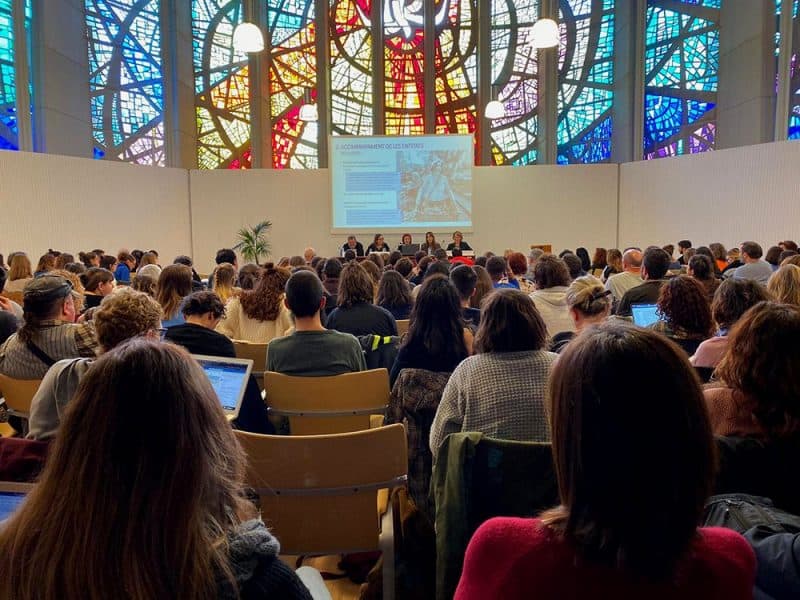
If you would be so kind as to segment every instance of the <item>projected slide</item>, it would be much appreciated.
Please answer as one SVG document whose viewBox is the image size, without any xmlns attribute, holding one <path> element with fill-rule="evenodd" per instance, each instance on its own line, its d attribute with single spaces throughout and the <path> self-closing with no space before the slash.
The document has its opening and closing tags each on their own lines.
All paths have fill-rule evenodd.
<svg viewBox="0 0 800 600">
<path fill-rule="evenodd" d="M 431 228 L 471 228 L 472 200 L 472 185 L 471 178 L 474 152 L 472 136 L 456 135 L 393 137 L 332 137 L 330 145 L 333 213 L 333 229 L 349 231 L 363 229 L 371 230 L 402 229 L 415 230 Z"/>
</svg>

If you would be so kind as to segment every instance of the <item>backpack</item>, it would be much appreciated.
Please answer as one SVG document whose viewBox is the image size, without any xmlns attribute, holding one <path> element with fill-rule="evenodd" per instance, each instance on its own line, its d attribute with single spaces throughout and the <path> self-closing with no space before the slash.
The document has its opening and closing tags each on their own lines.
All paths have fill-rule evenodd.
<svg viewBox="0 0 800 600">
<path fill-rule="evenodd" d="M 374 334 L 370 334 L 357 337 L 365 355 L 366 366 L 368 370 L 383 368 L 391 370 L 398 352 L 400 336 L 381 336 Z"/>
</svg>

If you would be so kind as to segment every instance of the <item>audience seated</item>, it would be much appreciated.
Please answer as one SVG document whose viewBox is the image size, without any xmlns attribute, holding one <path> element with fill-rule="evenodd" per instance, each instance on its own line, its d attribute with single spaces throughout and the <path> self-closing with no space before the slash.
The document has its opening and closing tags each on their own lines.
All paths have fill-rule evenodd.
<svg viewBox="0 0 800 600">
<path fill-rule="evenodd" d="M 534 271 L 534 284 L 536 289 L 530 296 L 546 326 L 548 336 L 552 337 L 561 332 L 570 332 L 575 331 L 575 325 L 568 312 L 566 296 L 570 280 L 569 272 L 563 260 L 551 255 L 542 256 L 537 262 Z"/>
<path fill-rule="evenodd" d="M 17 252 L 9 256 L 9 268 L 4 288 L 4 292 L 22 292 L 27 284 L 33 277 L 30 260 L 26 254 L 21 252 Z"/>
<path fill-rule="evenodd" d="M 470 300 L 470 307 L 480 310 L 484 299 L 491 294 L 494 289 L 491 278 L 484 266 L 478 265 L 476 260 L 476 264 L 473 269 L 476 274 L 477 278 L 475 293 Z"/>
<path fill-rule="evenodd" d="M 238 264 L 236 254 L 232 249 L 227 248 L 223 248 L 218 250 L 215 256 L 215 264 L 220 265 L 224 263 L 232 264 L 238 272 Z M 208 279 L 208 284 L 210 290 L 213 286 L 215 272 L 213 270 Z"/>
<path fill-rule="evenodd" d="M 222 411 L 213 388 L 199 366 L 181 348 L 141 338 L 135 339 L 103 355 L 86 375 L 71 405 L 38 484 L 0 531 L 0 597 L 23 599 L 99 597 L 106 598 L 207 598 L 262 597 L 310 599 L 310 594 L 293 572 L 277 557 L 281 548 L 242 493 L 245 458 Z"/>
<path fill-rule="evenodd" d="M 623 262 L 623 254 L 618 248 L 612 248 L 607 251 L 607 265 L 603 270 L 601 278 L 604 283 L 607 283 L 611 276 L 617 274 L 622 273 L 624 269 Z M 639 257 L 639 266 L 636 270 L 637 274 L 640 274 L 641 257 Z M 635 283 L 637 286 L 639 282 Z"/>
<path fill-rule="evenodd" d="M 716 435 L 729 436 L 749 436 L 759 438 L 772 438 L 792 434 L 800 430 L 800 371 L 797 367 L 800 363 L 800 308 L 790 305 L 771 302 L 760 302 L 746 312 L 732 328 L 727 349 L 716 371 L 721 386 L 705 390 L 712 427 Z"/>
<path fill-rule="evenodd" d="M 29 281 L 25 288 L 23 304 L 24 322 L 20 330 L 9 337 L 0 349 L 0 373 L 16 379 L 41 379 L 53 364 L 62 359 L 95 356 L 98 345 L 93 325 L 89 323 L 75 324 L 76 312 L 72 284 L 61 276 L 46 275 Z"/>
<path fill-rule="evenodd" d="M 549 441 L 550 434 L 544 406 L 545 387 L 551 367 L 557 355 L 544 350 L 547 338 L 545 324 L 529 296 L 517 290 L 501 289 L 492 293 L 483 306 L 481 322 L 474 341 L 475 355 L 464 360 L 454 371 L 446 387 L 431 430 L 430 441 L 431 452 L 435 458 L 443 440 L 450 433 L 465 431 L 477 431 L 496 438 L 524 441 Z"/>
<path fill-rule="evenodd" d="M 709 302 L 713 299 L 715 293 L 721 282 L 714 274 L 714 265 L 711 258 L 701 254 L 697 254 L 691 258 L 688 262 L 687 274 L 697 280 L 704 288 Z"/>
<path fill-rule="evenodd" d="M 535 289 L 534 284 L 526 278 L 527 274 L 528 263 L 526 257 L 521 252 L 513 252 L 508 259 L 508 268 L 512 276 L 508 283 L 510 283 L 513 278 L 521 292 L 528 294 L 532 293 Z"/>
<path fill-rule="evenodd" d="M 224 305 L 232 298 L 241 294 L 241 289 L 235 286 L 237 275 L 235 267 L 229 263 L 220 263 L 215 270 L 212 288 Z"/>
<path fill-rule="evenodd" d="M 486 270 L 492 281 L 494 289 L 510 288 L 519 289 L 519 283 L 514 279 L 508 277 L 508 266 L 505 258 L 498 256 L 492 256 L 487 261 L 486 266 Z"/>
<path fill-rule="evenodd" d="M 653 332 L 618 323 L 587 330 L 568 347 L 554 367 L 548 394 L 552 417 L 553 453 L 562 505 L 534 519 L 497 518 L 487 521 L 477 531 L 469 544 L 456 600 L 529 598 L 534 591 L 541 598 L 751 598 L 755 571 L 754 552 L 737 532 L 717 528 L 697 529 L 713 476 L 715 451 L 698 381 L 674 346 Z M 653 510 L 654 499 L 665 503 L 664 510 Z M 626 373 L 625 387 L 612 373 Z M 647 390 L 647 402 L 642 402 L 642 390 Z"/>
<path fill-rule="evenodd" d="M 422 285 L 410 316 L 408 333 L 404 337 L 390 374 L 390 385 L 393 385 L 402 370 L 406 368 L 424 369 L 439 372 L 450 372 L 472 352 L 472 334 L 462 319 L 458 292 L 449 280 L 443 274 L 426 278 Z"/>
<path fill-rule="evenodd" d="M 683 349 L 689 357 L 693 355 L 702 341 L 708 339 L 711 335 L 713 326 L 711 311 L 704 287 L 696 279 L 683 275 L 679 275 L 667 281 L 662 285 L 657 303 L 660 320 L 649 327 L 671 339 Z"/>
<path fill-rule="evenodd" d="M 167 328 L 174 325 L 182 324 L 184 320 L 181 307 L 184 300 L 192 291 L 192 277 L 190 268 L 180 264 L 172 264 L 162 270 L 158 280 L 156 299 L 162 308 L 162 327 Z"/>
<path fill-rule="evenodd" d="M 603 273 L 606 280 L 605 285 L 606 289 L 612 292 L 614 302 L 619 302 L 627 291 L 634 287 L 642 284 L 642 277 L 641 273 L 642 261 L 642 253 L 636 249 L 628 249 L 622 254 L 621 261 L 621 268 L 619 272 L 613 273 L 608 269 Z"/>
<path fill-rule="evenodd" d="M 408 319 L 412 309 L 413 303 L 410 284 L 400 274 L 392 270 L 383 272 L 378 287 L 376 305 L 386 309 L 394 316 L 396 320 L 404 320 Z"/>
<path fill-rule="evenodd" d="M 472 308 L 470 304 L 477 291 L 478 277 L 475 268 L 465 265 L 459 265 L 451 270 L 449 276 L 458 293 L 460 301 L 462 317 L 468 326 L 476 330 L 480 322 L 480 310 L 476 308 Z"/>
<path fill-rule="evenodd" d="M 580 258 L 579 258 L 574 254 L 570 252 L 566 252 L 560 258 L 566 266 L 569 274 L 570 280 L 586 275 L 587 271 L 583 269 L 583 264 Z"/>
<path fill-rule="evenodd" d="M 238 271 L 238 287 L 242 290 L 250 290 L 254 289 L 260 277 L 261 269 L 259 266 L 253 263 L 249 263 L 242 266 Z"/>
<path fill-rule="evenodd" d="M 775 301 L 800 307 L 800 267 L 792 264 L 788 264 L 777 269 L 770 278 L 767 284 L 767 289 L 772 295 Z"/>
<path fill-rule="evenodd" d="M 605 270 L 608 265 L 607 258 L 607 249 L 599 247 L 595 249 L 595 253 L 590 266 L 590 274 L 598 278 L 602 277 Z"/>
<path fill-rule="evenodd" d="M 735 269 L 727 270 L 724 275 L 727 277 L 731 276 L 738 279 L 752 279 L 765 286 L 773 272 L 772 266 L 762 259 L 763 253 L 762 247 L 756 242 L 749 241 L 743 243 L 740 248 L 741 260 L 743 264 Z"/>
<path fill-rule="evenodd" d="M 644 282 L 627 290 L 620 300 L 616 310 L 616 315 L 629 318 L 632 314 L 631 305 L 640 303 L 649 304 L 655 304 L 658 300 L 663 280 L 668 270 L 670 259 L 666 252 L 659 248 L 651 247 L 646 250 L 642 258 L 642 267 L 641 272 Z"/>
<path fill-rule="evenodd" d="M 374 334 L 382 336 L 394 336 L 398 334 L 396 320 L 388 310 L 372 304 L 374 297 L 373 281 L 363 267 L 358 262 L 350 262 L 343 267 L 340 277 L 338 304 L 337 308 L 330 312 L 327 321 L 327 327 L 345 333 L 349 333 L 355 336 Z"/>
<path fill-rule="evenodd" d="M 83 306 L 84 310 L 99 306 L 103 299 L 114 291 L 114 276 L 112 272 L 106 269 L 98 267 L 92 267 L 80 276 L 84 289 L 84 301 Z"/>
<path fill-rule="evenodd" d="M 161 317 L 161 309 L 157 302 L 145 294 L 124 287 L 107 298 L 93 314 L 93 321 L 100 353 L 107 352 L 127 340 L 136 336 L 148 336 L 158 340 Z M 58 361 L 47 371 L 31 404 L 28 439 L 46 441 L 55 437 L 64 417 L 65 411 L 87 371 L 97 361 L 93 358 L 71 358 Z"/>
<path fill-rule="evenodd" d="M 712 316 L 717 328 L 713 337 L 702 342 L 690 359 L 691 365 L 701 368 L 714 368 L 718 365 L 728 346 L 729 332 L 731 328 L 749 308 L 759 303 L 770 299 L 770 295 L 764 287 L 754 281 L 746 280 L 726 279 L 718 288 L 711 306 Z"/>
<path fill-rule="evenodd" d="M 455 265 L 460 264 L 471 266 L 475 264 L 474 258 L 463 256 L 462 249 L 456 248 L 450 251 L 452 256 L 449 261 L 450 263 Z"/>
<path fill-rule="evenodd" d="M 583 272 L 583 275 L 588 274 L 591 270 L 591 262 L 589 254 L 587 249 L 583 247 L 578 247 L 575 252 L 575 256 L 578 257 L 581 263 L 581 268 Z"/>
<path fill-rule="evenodd" d="M 587 327 L 603 323 L 608 317 L 612 308 L 611 292 L 604 289 L 603 283 L 596 277 L 588 275 L 575 279 L 570 285 L 566 294 L 566 301 L 570 316 L 575 325 L 575 332 L 569 331 L 560 332 L 553 337 L 550 343 L 550 350 L 559 354 L 573 338 Z"/>
<path fill-rule="evenodd" d="M 0 297 L 0 344 L 3 344 L 10 336 L 16 332 L 19 326 L 19 322 L 17 318 L 11 310 L 10 306 L 10 302 L 7 298 Z"/>
<path fill-rule="evenodd" d="M 273 263 L 266 263 L 254 290 L 243 291 L 238 297 L 231 298 L 226 307 L 226 314 L 217 327 L 217 331 L 232 339 L 258 343 L 267 343 L 275 338 L 284 336 L 292 327 L 291 315 L 284 302 L 284 287 L 290 275 L 288 270 L 275 267 Z"/>
<path fill-rule="evenodd" d="M 229 338 L 214 330 L 225 315 L 225 306 L 217 292 L 201 291 L 193 293 L 186 298 L 181 309 L 185 323 L 171 327 L 165 332 L 164 339 L 184 347 L 192 354 L 228 357 L 236 357 L 234 346 Z M 254 365 L 254 369 L 261 370 L 264 365 Z"/>
<path fill-rule="evenodd" d="M 352 335 L 324 328 L 321 321 L 321 312 L 325 307 L 324 289 L 321 282 L 312 272 L 300 271 L 291 276 L 287 282 L 284 303 L 295 317 L 295 329 L 290 335 L 272 340 L 268 348 L 266 370 L 296 376 L 327 376 L 350 372 L 366 370 L 364 355 L 357 339 Z"/>
<path fill-rule="evenodd" d="M 686 239 L 678 241 L 678 252 L 679 256 L 678 259 L 678 263 L 682 265 L 687 265 L 688 261 L 685 257 L 685 252 L 693 247 L 692 241 Z"/>
</svg>

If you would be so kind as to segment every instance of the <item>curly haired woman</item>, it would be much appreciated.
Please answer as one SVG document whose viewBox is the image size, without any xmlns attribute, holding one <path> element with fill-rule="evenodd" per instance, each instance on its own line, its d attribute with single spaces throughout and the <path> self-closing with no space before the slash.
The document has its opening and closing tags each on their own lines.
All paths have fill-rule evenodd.
<svg viewBox="0 0 800 600">
<path fill-rule="evenodd" d="M 689 356 L 693 355 L 700 343 L 711 336 L 713 325 L 711 310 L 705 289 L 696 279 L 686 276 L 677 276 L 663 284 L 657 304 L 661 319 L 650 327 L 671 339 L 681 347 Z"/>
</svg>

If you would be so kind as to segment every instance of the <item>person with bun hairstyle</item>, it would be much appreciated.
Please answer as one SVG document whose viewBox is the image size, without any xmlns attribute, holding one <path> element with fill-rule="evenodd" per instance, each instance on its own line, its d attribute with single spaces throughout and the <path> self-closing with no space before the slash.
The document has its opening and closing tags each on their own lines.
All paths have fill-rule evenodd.
<svg viewBox="0 0 800 600">
<path fill-rule="evenodd" d="M 560 354 L 549 380 L 547 396 L 552 432 L 552 453 L 561 505 L 534 518 L 495 517 L 481 524 L 468 545 L 455 600 L 596 598 L 621 600 L 656 599 L 752 600 L 756 566 L 753 550 L 737 532 L 721 528 L 700 528 L 704 505 L 712 490 L 715 467 L 715 446 L 700 384 L 681 351 L 670 341 L 651 331 L 615 321 L 585 331 Z M 542 484 L 533 479 L 515 482 L 516 486 Z"/>
<path fill-rule="evenodd" d="M 590 326 L 602 324 L 610 315 L 613 299 L 610 289 L 606 290 L 601 280 L 594 276 L 588 275 L 574 280 L 567 289 L 566 300 L 569 314 L 575 324 L 575 332 L 569 331 L 560 332 L 551 338 L 550 350 L 559 354 L 575 336 Z"/>
<path fill-rule="evenodd" d="M 84 265 L 87 269 L 93 267 L 100 267 L 100 258 L 93 250 L 88 252 L 79 252 L 79 259 Z"/>
<path fill-rule="evenodd" d="M 244 291 L 237 297 L 231 298 L 226 306 L 226 314 L 217 327 L 217 331 L 234 340 L 241 340 L 257 343 L 267 343 L 275 338 L 284 336 L 290 331 L 293 325 L 290 312 L 283 302 L 285 285 L 291 275 L 288 269 L 278 268 L 271 261 L 264 265 L 260 278 L 253 290 Z"/>
</svg>

